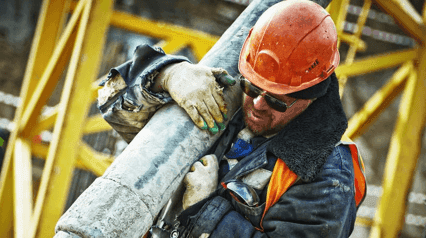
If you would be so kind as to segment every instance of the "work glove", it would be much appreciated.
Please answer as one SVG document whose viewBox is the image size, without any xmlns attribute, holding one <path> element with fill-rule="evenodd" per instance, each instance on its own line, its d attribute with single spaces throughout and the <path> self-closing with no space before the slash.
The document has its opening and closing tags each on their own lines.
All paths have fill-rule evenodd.
<svg viewBox="0 0 426 238">
<path fill-rule="evenodd" d="M 212 68 L 205 66 L 191 64 L 187 62 L 181 62 L 167 66 L 157 77 L 159 87 L 168 92 L 173 99 L 181 107 L 186 111 L 192 120 L 199 128 L 204 129 L 210 128 L 209 131 L 214 134 L 225 128 L 223 122 L 226 118 L 227 110 L 223 94 L 223 89 L 216 80 L 218 77 L 220 82 L 229 85 L 235 84 L 235 80 L 228 75 L 227 71 L 221 68 Z"/>
<path fill-rule="evenodd" d="M 208 197 L 211 193 L 215 191 L 218 183 L 218 170 L 219 168 L 217 158 L 214 154 L 210 155 L 207 155 L 200 159 L 200 161 L 196 161 L 184 178 L 183 182 L 187 190 L 184 192 L 182 204 L 184 210 L 198 202 Z"/>
</svg>

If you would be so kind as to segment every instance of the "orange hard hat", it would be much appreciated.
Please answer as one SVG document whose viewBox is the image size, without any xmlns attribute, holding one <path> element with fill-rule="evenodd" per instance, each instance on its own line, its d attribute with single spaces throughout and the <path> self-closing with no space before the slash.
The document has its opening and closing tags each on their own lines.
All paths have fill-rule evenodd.
<svg viewBox="0 0 426 238">
<path fill-rule="evenodd" d="M 279 95 L 297 92 L 315 85 L 328 78 L 338 65 L 340 58 L 337 46 L 337 32 L 333 21 L 327 11 L 318 4 L 305 0 L 287 0 L 274 5 L 264 12 L 251 30 L 243 45 L 239 61 L 239 72 L 252 83 L 266 91 Z"/>
</svg>

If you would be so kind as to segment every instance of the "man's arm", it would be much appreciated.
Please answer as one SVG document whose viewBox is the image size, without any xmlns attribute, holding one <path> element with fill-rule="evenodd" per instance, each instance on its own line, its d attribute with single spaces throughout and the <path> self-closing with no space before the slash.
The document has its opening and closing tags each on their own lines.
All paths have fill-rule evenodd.
<svg viewBox="0 0 426 238">
<path fill-rule="evenodd" d="M 223 69 L 191 64 L 186 57 L 170 55 L 166 55 L 161 48 L 153 48 L 147 45 L 140 45 L 135 51 L 133 59 L 111 70 L 107 78 L 100 84 L 104 86 L 98 93 L 98 106 L 105 120 L 129 143 L 161 106 L 173 100 L 186 111 L 196 125 L 202 129 L 209 129 L 213 134 L 217 133 L 219 128 L 217 123 L 223 123 L 222 113 L 226 115 L 227 111 L 222 88 L 216 81 L 216 77 L 224 85 L 232 85 L 236 81 Z"/>
<path fill-rule="evenodd" d="M 190 62 L 186 57 L 170 55 L 166 55 L 161 48 L 153 47 L 146 45 L 140 45 L 135 50 L 132 60 L 110 70 L 108 77 L 99 84 L 104 87 L 98 91 L 98 106 L 104 119 L 129 143 L 145 125 L 154 113 L 157 110 L 163 105 L 173 100 L 167 92 L 156 92 L 152 90 L 156 77 L 164 67 L 171 64 L 185 61 Z"/>
</svg>

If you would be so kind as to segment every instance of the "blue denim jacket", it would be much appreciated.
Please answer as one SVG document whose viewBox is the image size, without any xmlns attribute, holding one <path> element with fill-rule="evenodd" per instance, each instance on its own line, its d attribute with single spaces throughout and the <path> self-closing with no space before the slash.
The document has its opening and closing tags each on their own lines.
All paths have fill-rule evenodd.
<svg viewBox="0 0 426 238">
<path fill-rule="evenodd" d="M 345 145 L 339 143 L 327 158 L 318 176 L 312 181 L 299 180 L 266 212 L 262 224 L 265 232 L 261 232 L 254 227 L 260 227 L 260 222 L 264 211 L 268 186 L 257 192 L 260 198 L 260 205 L 256 207 L 249 207 L 236 201 L 226 192 L 221 195 L 228 200 L 218 200 L 214 203 L 232 203 L 232 208 L 225 211 L 207 209 L 207 214 L 196 214 L 200 217 L 195 222 L 195 230 L 199 233 L 209 233 L 211 238 L 224 237 L 348 237 L 353 230 L 356 217 L 356 205 L 354 197 L 354 176 L 352 158 L 349 148 Z M 221 182 L 226 182 L 235 179 L 239 179 L 257 169 L 264 169 L 272 171 L 278 158 L 267 149 L 268 141 L 257 146 L 253 152 L 239 161 L 231 171 L 220 177 Z M 243 126 L 241 113 L 237 113 L 230 123 L 224 134 L 208 153 L 215 153 L 220 159 Z M 229 206 L 216 204 L 218 209 Z M 213 229 L 202 229 L 206 227 L 216 227 Z M 217 148 L 224 144 L 224 148 Z M 191 234 L 196 236 L 200 234 Z"/>
<path fill-rule="evenodd" d="M 231 199 L 231 202 L 234 206 L 235 210 L 230 211 L 218 221 L 214 221 L 212 217 L 204 222 L 218 222 L 217 226 L 211 234 L 210 238 L 225 237 L 338 237 L 348 237 L 353 230 L 356 217 L 356 207 L 354 197 L 354 178 L 351 153 L 346 145 L 338 145 L 329 156 L 319 176 L 313 182 L 298 182 L 294 185 L 280 198 L 278 202 L 269 209 L 263 220 L 264 233 L 256 230 L 254 224 L 260 220 L 263 213 L 265 197 L 261 197 L 261 206 L 253 208 L 249 208 Z M 268 155 L 264 145 L 245 159 L 257 162 L 248 164 L 235 173 L 235 178 L 257 168 L 274 168 L 271 163 L 275 163 L 273 156 Z M 199 224 L 204 223 L 199 220 Z"/>
</svg>

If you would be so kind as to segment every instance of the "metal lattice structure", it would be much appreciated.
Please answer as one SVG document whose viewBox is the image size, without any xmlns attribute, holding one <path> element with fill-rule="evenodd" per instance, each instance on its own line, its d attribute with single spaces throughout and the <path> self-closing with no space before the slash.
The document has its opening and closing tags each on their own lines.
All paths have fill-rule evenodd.
<svg viewBox="0 0 426 238">
<path fill-rule="evenodd" d="M 16 112 L 14 121 L 16 128 L 10 137 L 1 174 L 0 201 L 0 237 L 53 237 L 56 222 L 63 212 L 74 167 L 86 169 L 101 176 L 114 158 L 95 151 L 82 140 L 83 135 L 112 129 L 99 115 L 88 117 L 88 108 L 96 100 L 98 87 L 96 80 L 106 33 L 110 25 L 115 27 L 161 39 L 160 46 L 168 53 L 174 53 L 186 47 L 190 47 L 198 60 L 214 45 L 218 37 L 189 29 L 158 22 L 113 10 L 113 1 L 80 0 L 80 2 L 44 0 L 20 96 L 22 101 Z M 425 35 L 426 5 L 422 15 L 418 14 L 407 0 L 365 0 L 354 34 L 345 33 L 342 28 L 346 17 L 349 0 L 333 0 L 328 9 L 336 25 L 340 41 L 350 45 L 346 59 L 336 70 L 342 90 L 351 77 L 393 67 L 400 67 L 383 87 L 375 93 L 351 119 L 346 134 L 352 139 L 359 137 L 374 123 L 376 118 L 398 95 L 403 94 L 387 158 L 382 196 L 373 221 L 358 216 L 357 224 L 372 225 L 370 237 L 396 237 L 402 228 L 407 197 L 420 151 L 421 137 L 425 125 L 426 115 L 426 61 Z M 360 38 L 371 4 L 379 4 L 418 43 L 415 48 L 378 55 L 362 59 L 355 58 L 356 52 L 365 49 L 366 45 Z M 60 103 L 47 115 L 39 115 L 64 71 L 66 71 L 65 82 Z M 35 155 L 46 159 L 40 187 L 33 201 L 31 157 Z M 33 136 L 53 127 L 52 141 L 47 145 L 32 143 Z M 69 11 L 73 11 L 71 17 L 66 21 Z"/>
<path fill-rule="evenodd" d="M 407 0 L 375 0 L 374 3 L 380 5 L 389 15 L 393 16 L 395 20 L 403 29 L 409 35 L 417 41 L 418 46 L 412 49 L 388 53 L 363 59 L 354 60 L 356 51 L 363 48 L 363 43 L 360 38 L 360 34 L 364 26 L 367 15 L 372 3 L 372 0 L 365 0 L 357 25 L 357 31 L 351 35 L 343 34 L 343 22 L 346 17 L 346 10 L 349 4 L 348 0 L 333 1 L 328 9 L 336 23 L 337 30 L 341 41 L 346 41 L 350 46 L 346 61 L 336 70 L 342 89 L 345 84 L 347 78 L 358 75 L 398 66 L 399 68 L 383 87 L 377 91 L 349 121 L 349 127 L 346 133 L 352 140 L 363 134 L 369 126 L 373 124 L 378 115 L 390 104 L 395 97 L 402 93 L 402 99 L 400 105 L 396 124 L 388 152 L 383 183 L 383 193 L 373 222 L 358 217 L 358 221 L 372 226 L 370 237 L 397 237 L 403 227 L 406 204 L 406 200 L 413 177 L 421 147 L 421 141 L 426 119 L 426 90 L 425 32 L 426 4 L 423 10 L 423 16 L 420 16 Z"/>
</svg>

